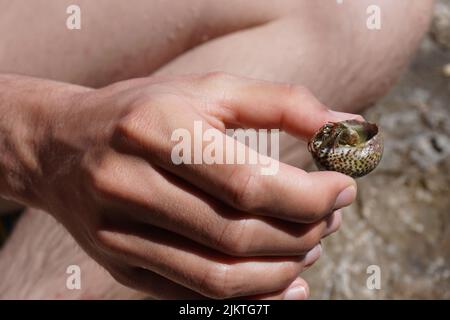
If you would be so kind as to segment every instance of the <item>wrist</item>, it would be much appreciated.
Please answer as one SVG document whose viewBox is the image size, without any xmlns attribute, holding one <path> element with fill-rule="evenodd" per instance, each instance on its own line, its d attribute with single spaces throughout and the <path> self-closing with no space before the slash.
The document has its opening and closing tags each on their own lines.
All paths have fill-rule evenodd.
<svg viewBox="0 0 450 320">
<path fill-rule="evenodd" d="M 57 120 L 60 114 L 64 112 L 75 96 L 88 89 L 73 85 L 27 77 L 12 75 L 0 75 L 0 194 L 5 198 L 14 200 L 28 205 L 39 206 L 40 186 L 45 169 L 42 162 L 42 158 L 45 147 L 45 142 L 50 132 L 54 131 L 54 126 L 58 124 Z"/>
</svg>

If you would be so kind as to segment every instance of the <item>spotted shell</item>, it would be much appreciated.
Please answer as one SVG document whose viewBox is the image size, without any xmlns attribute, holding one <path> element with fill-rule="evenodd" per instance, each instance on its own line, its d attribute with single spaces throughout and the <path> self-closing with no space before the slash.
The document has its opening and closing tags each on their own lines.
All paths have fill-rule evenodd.
<svg viewBox="0 0 450 320">
<path fill-rule="evenodd" d="M 355 178 L 364 176 L 376 168 L 382 158 L 383 150 L 383 139 L 377 125 L 372 123 L 356 120 L 347 120 L 341 122 L 325 124 L 322 128 L 320 128 L 308 143 L 308 149 L 312 155 L 319 170 L 327 170 L 340 172 Z"/>
</svg>

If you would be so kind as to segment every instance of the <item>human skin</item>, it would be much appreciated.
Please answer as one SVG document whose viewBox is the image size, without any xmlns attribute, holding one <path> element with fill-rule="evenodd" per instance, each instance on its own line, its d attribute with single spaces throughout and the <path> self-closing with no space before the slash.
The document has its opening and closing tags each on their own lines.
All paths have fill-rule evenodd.
<svg viewBox="0 0 450 320">
<path fill-rule="evenodd" d="M 293 16 L 285 13 L 292 10 L 287 9 L 278 16 L 256 21 L 252 18 L 244 17 L 245 23 L 229 23 L 231 27 L 223 29 L 223 34 L 234 32 L 214 41 L 209 41 L 192 51 L 188 52 L 166 66 L 161 67 L 166 61 L 155 67 L 133 57 L 126 62 L 133 61 L 134 65 L 122 68 L 121 58 L 130 49 L 121 45 L 127 41 L 118 42 L 110 45 L 117 49 L 112 57 L 104 54 L 102 59 L 82 55 L 87 50 L 82 41 L 76 43 L 64 41 L 55 46 L 56 51 L 65 46 L 76 50 L 69 58 L 71 63 L 67 63 L 67 56 L 54 52 L 52 58 L 47 60 L 43 58 L 32 61 L 6 55 L 4 62 L 5 71 L 20 72 L 96 86 L 102 85 L 115 80 L 148 73 L 159 68 L 157 74 L 177 74 L 185 71 L 202 72 L 220 69 L 266 79 L 301 83 L 308 86 L 323 100 L 339 109 L 356 110 L 371 102 L 384 91 L 398 74 L 400 68 L 404 65 L 406 58 L 412 51 L 425 27 L 427 14 L 430 4 L 425 1 L 406 4 L 403 0 L 392 4 L 387 4 L 383 1 L 378 2 L 389 13 L 384 21 L 388 26 L 401 14 L 406 18 L 396 34 L 387 34 L 382 30 L 377 33 L 368 34 L 364 28 L 351 27 L 347 33 L 341 31 L 336 39 L 332 39 L 328 36 L 333 28 L 333 23 L 340 24 L 347 15 L 354 16 L 356 12 L 365 12 L 363 0 L 361 5 L 353 3 L 344 8 L 342 17 L 326 19 L 330 12 L 319 19 L 319 28 L 314 24 L 316 30 L 311 37 L 300 37 L 295 28 L 300 21 L 303 28 L 313 23 L 307 19 L 310 14 Z M 334 65 L 319 73 L 313 71 L 330 62 L 329 50 L 323 50 L 327 45 L 331 49 L 339 46 L 336 42 L 351 36 L 356 39 L 352 46 L 345 46 L 342 55 L 352 65 Z M 144 50 L 147 57 L 155 52 L 169 60 L 179 52 L 167 55 L 166 46 L 161 44 L 157 50 Z M 299 66 L 292 51 L 286 49 L 291 46 L 298 47 L 306 63 Z M 332 41 L 322 42 L 320 47 L 313 45 L 313 37 L 321 35 Z M 337 86 L 335 81 L 329 81 L 345 73 L 346 78 L 342 79 L 342 86 Z M 278 47 L 274 47 L 267 39 L 278 38 L 283 33 Z M 277 68 L 273 69 L 272 57 L 279 57 L 280 63 L 276 64 Z M 248 30 L 246 26 L 260 23 L 263 26 Z M 259 17 L 265 15 L 257 10 L 249 10 Z M 120 69 L 112 75 L 108 73 L 114 66 Z M 315 10 L 320 18 L 327 10 Z M 406 37 L 407 41 L 397 44 L 397 39 Z M 212 17 L 219 12 L 209 8 Z M 225 11 L 221 21 L 228 22 Z M 167 31 L 176 26 L 172 25 L 164 27 Z M 383 57 L 383 65 L 379 65 L 379 57 Z M 344 86 L 345 93 L 336 94 Z M 299 5 L 308 6 L 307 2 L 298 2 Z M 77 64 L 79 57 L 87 59 Z M 98 50 L 99 55 L 110 51 Z M 183 30 L 190 30 L 187 22 Z M 31 34 L 29 32 L 21 35 L 25 38 Z M 245 42 L 251 42 L 253 46 L 245 46 Z M 44 50 L 37 50 L 38 56 L 40 52 L 49 53 Z M 158 17 L 154 16 L 151 21 L 158 21 Z M 390 56 L 386 57 L 386 53 L 389 48 Z M 332 10 L 332 16 L 336 17 L 336 12 Z M 52 33 L 45 29 L 45 35 Z M 166 35 L 168 31 L 156 34 Z M 178 44 L 186 41 L 173 41 Z M 410 32 L 412 28 L 418 32 Z M 197 45 L 190 43 L 188 47 Z M 209 37 L 214 37 L 213 31 Z M 45 63 L 51 61 L 51 66 Z M 143 48 L 135 51 L 142 52 Z M 80 41 L 72 38 L 71 41 Z M 309 8 L 309 12 L 315 8 Z"/>
<path fill-rule="evenodd" d="M 132 299 L 143 298 L 149 295 L 128 288 L 121 285 L 111 277 L 107 271 L 85 253 L 68 233 L 66 229 L 47 213 L 36 209 L 29 208 L 23 214 L 17 223 L 14 231 L 11 235 L 6 246 L 0 252 L 2 279 L 0 287 L 0 298 L 5 299 L 121 299 L 127 298 Z M 66 271 L 70 265 L 79 265 L 81 272 L 81 290 L 67 290 L 66 282 L 69 275 Z"/>
<path fill-rule="evenodd" d="M 63 224 L 86 252 L 110 272 L 119 282 L 145 292 L 152 283 L 152 273 L 166 277 L 167 286 L 178 286 L 177 296 L 223 298 L 264 295 L 286 289 L 304 268 L 314 262 L 320 253 L 320 240 L 337 229 L 340 221 L 339 215 L 333 212 L 350 204 L 357 195 L 354 179 L 336 172 L 307 172 L 272 160 L 279 169 L 275 175 L 262 175 L 260 164 L 226 164 L 174 165 L 170 154 L 175 143 L 170 139 L 175 129 L 184 128 L 193 135 L 194 121 L 202 121 L 204 129 L 215 129 L 224 143 L 229 139 L 223 132 L 228 127 L 278 128 L 307 140 L 323 123 L 356 117 L 345 113 L 330 112 L 303 87 L 242 78 L 220 73 L 170 78 L 152 77 L 128 80 L 95 90 L 73 85 L 11 75 L 1 76 L 2 98 L 0 129 L 2 142 L 0 161 L 0 193 L 6 197 L 50 213 Z"/>
<path fill-rule="evenodd" d="M 0 253 L 2 280 L 0 290 L 0 296 L 4 299 L 140 299 L 144 298 L 163 299 L 177 299 L 185 297 L 180 291 L 178 286 L 171 285 L 165 278 L 154 273 L 148 274 L 151 284 L 145 292 L 133 290 L 120 284 L 103 268 L 83 251 L 69 234 L 66 229 L 47 213 L 36 209 L 28 208 L 18 222 L 6 246 Z M 66 269 L 73 264 L 79 266 L 81 271 L 81 288 L 76 290 L 67 290 L 66 283 L 68 276 Z M 288 289 L 292 287 L 301 286 L 309 293 L 308 285 L 302 278 L 297 278 L 288 288 L 279 292 L 252 298 L 263 299 L 283 299 Z"/>
</svg>

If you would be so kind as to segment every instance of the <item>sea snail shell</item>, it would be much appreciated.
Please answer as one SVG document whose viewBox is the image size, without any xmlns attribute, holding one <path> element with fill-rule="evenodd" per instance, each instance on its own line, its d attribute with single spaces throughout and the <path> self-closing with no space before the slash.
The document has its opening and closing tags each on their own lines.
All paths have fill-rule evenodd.
<svg viewBox="0 0 450 320">
<path fill-rule="evenodd" d="M 340 172 L 355 178 L 364 176 L 373 170 L 380 162 L 383 152 L 383 139 L 376 124 L 355 120 L 348 120 L 340 122 L 326 124 L 320 128 L 308 143 L 308 149 L 311 153 L 319 170 L 327 170 Z"/>
</svg>

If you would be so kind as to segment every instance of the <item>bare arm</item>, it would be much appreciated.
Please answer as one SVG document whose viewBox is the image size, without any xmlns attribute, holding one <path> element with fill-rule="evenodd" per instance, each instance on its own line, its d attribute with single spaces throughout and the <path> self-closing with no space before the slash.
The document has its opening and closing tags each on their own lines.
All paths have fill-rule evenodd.
<svg viewBox="0 0 450 320">
<path fill-rule="evenodd" d="M 161 2 L 142 0 L 123 1 L 119 0 L 78 1 L 82 11 L 82 29 L 73 31 L 66 29 L 66 9 L 72 2 L 68 0 L 38 0 L 31 3 L 26 0 L 0 0 L 0 16 L 0 72 L 18 73 L 96 87 L 102 86 L 116 81 L 150 74 L 178 57 L 176 61 L 165 68 L 164 72 L 177 73 L 202 72 L 213 69 L 276 81 L 293 82 L 308 86 L 325 104 L 342 107 L 354 104 L 365 105 L 384 92 L 397 77 L 427 26 L 433 0 L 349 0 L 341 4 L 331 1 L 288 0 L 248 1 L 235 0 L 226 2 L 202 0 Z M 377 5 L 381 8 L 382 30 L 373 31 L 366 28 L 367 10 L 368 5 Z M 334 87 L 339 84 L 338 93 Z"/>
<path fill-rule="evenodd" d="M 213 41 L 209 41 L 159 70 L 158 74 L 176 74 L 190 72 L 203 72 L 218 69 L 264 79 L 301 83 L 309 87 L 326 103 L 350 110 L 372 101 L 373 97 L 381 94 L 380 88 L 386 88 L 385 79 L 395 79 L 425 28 L 431 1 L 359 1 L 353 10 L 348 0 L 340 9 L 341 15 L 336 16 L 336 10 L 301 7 L 293 11 L 288 2 L 269 3 L 265 9 L 246 8 L 239 13 L 252 13 L 242 15 L 242 20 L 236 20 L 236 2 L 230 2 L 226 9 L 219 5 L 207 8 L 199 2 L 189 1 L 199 18 L 191 21 L 188 14 L 185 20 L 182 12 L 189 12 L 188 8 L 155 8 L 150 1 L 136 1 L 125 8 L 116 3 L 97 1 L 98 9 L 86 2 L 81 2 L 84 23 L 82 32 L 72 32 L 65 29 L 65 10 L 69 1 L 41 2 L 35 1 L 36 6 L 31 10 L 29 1 L 11 1 L 8 10 L 0 10 L 1 38 L 4 44 L 0 52 L 0 67 L 2 71 L 22 73 L 89 85 L 98 86 L 120 79 L 149 73 L 189 48 L 224 34 L 235 33 Z M 379 32 L 368 33 L 357 25 L 364 25 L 365 9 L 369 3 L 382 4 L 384 28 Z M 337 49 L 351 64 L 335 68 L 337 61 L 333 60 Z M 308 29 L 307 17 L 313 17 L 317 24 L 312 25 L 308 38 L 298 30 Z M 335 85 L 350 78 L 357 82 L 350 85 Z M 24 28 L 21 20 L 16 18 L 25 16 L 30 23 Z M 120 25 L 103 22 L 117 20 L 117 15 L 122 18 Z M 300 6 L 304 6 L 307 1 L 294 1 Z M 293 13 L 298 14 L 299 19 L 288 18 Z M 354 40 L 353 46 L 349 46 L 348 39 Z M 259 25 L 256 29 L 244 30 L 250 27 Z M 251 5 L 251 1 L 239 2 Z M 311 15 L 317 9 L 318 16 Z M 299 61 L 297 52 L 303 57 Z M 192 34 L 197 37 L 190 41 Z M 277 20 L 266 26 L 262 25 Z"/>
<path fill-rule="evenodd" d="M 41 156 L 51 157 L 52 155 L 43 155 L 44 150 L 38 148 L 43 145 L 43 141 L 49 137 L 51 131 L 50 114 L 56 115 L 70 100 L 72 95 L 89 90 L 78 86 L 14 75 L 0 74 L 0 194 L 7 198 L 13 199 L 27 205 L 36 205 L 38 196 L 36 192 L 39 188 L 36 184 L 45 174 L 43 165 Z"/>
<path fill-rule="evenodd" d="M 81 30 L 70 31 L 66 27 L 66 8 L 74 2 L 67 0 L 37 0 L 32 2 L 25 0 L 0 0 L 0 73 L 10 72 L 80 84 L 92 87 L 102 86 L 121 80 L 148 75 L 177 56 L 203 42 L 231 32 L 267 22 L 274 19 L 291 6 L 290 1 L 272 1 L 266 6 L 259 5 L 257 0 L 248 1 L 228 0 L 225 7 L 220 1 L 215 4 L 208 0 L 172 1 L 133 0 L 129 1 L 115 0 L 81 0 L 76 2 L 81 8 Z M 240 10 L 240 15 L 235 15 L 236 10 Z"/>
</svg>

